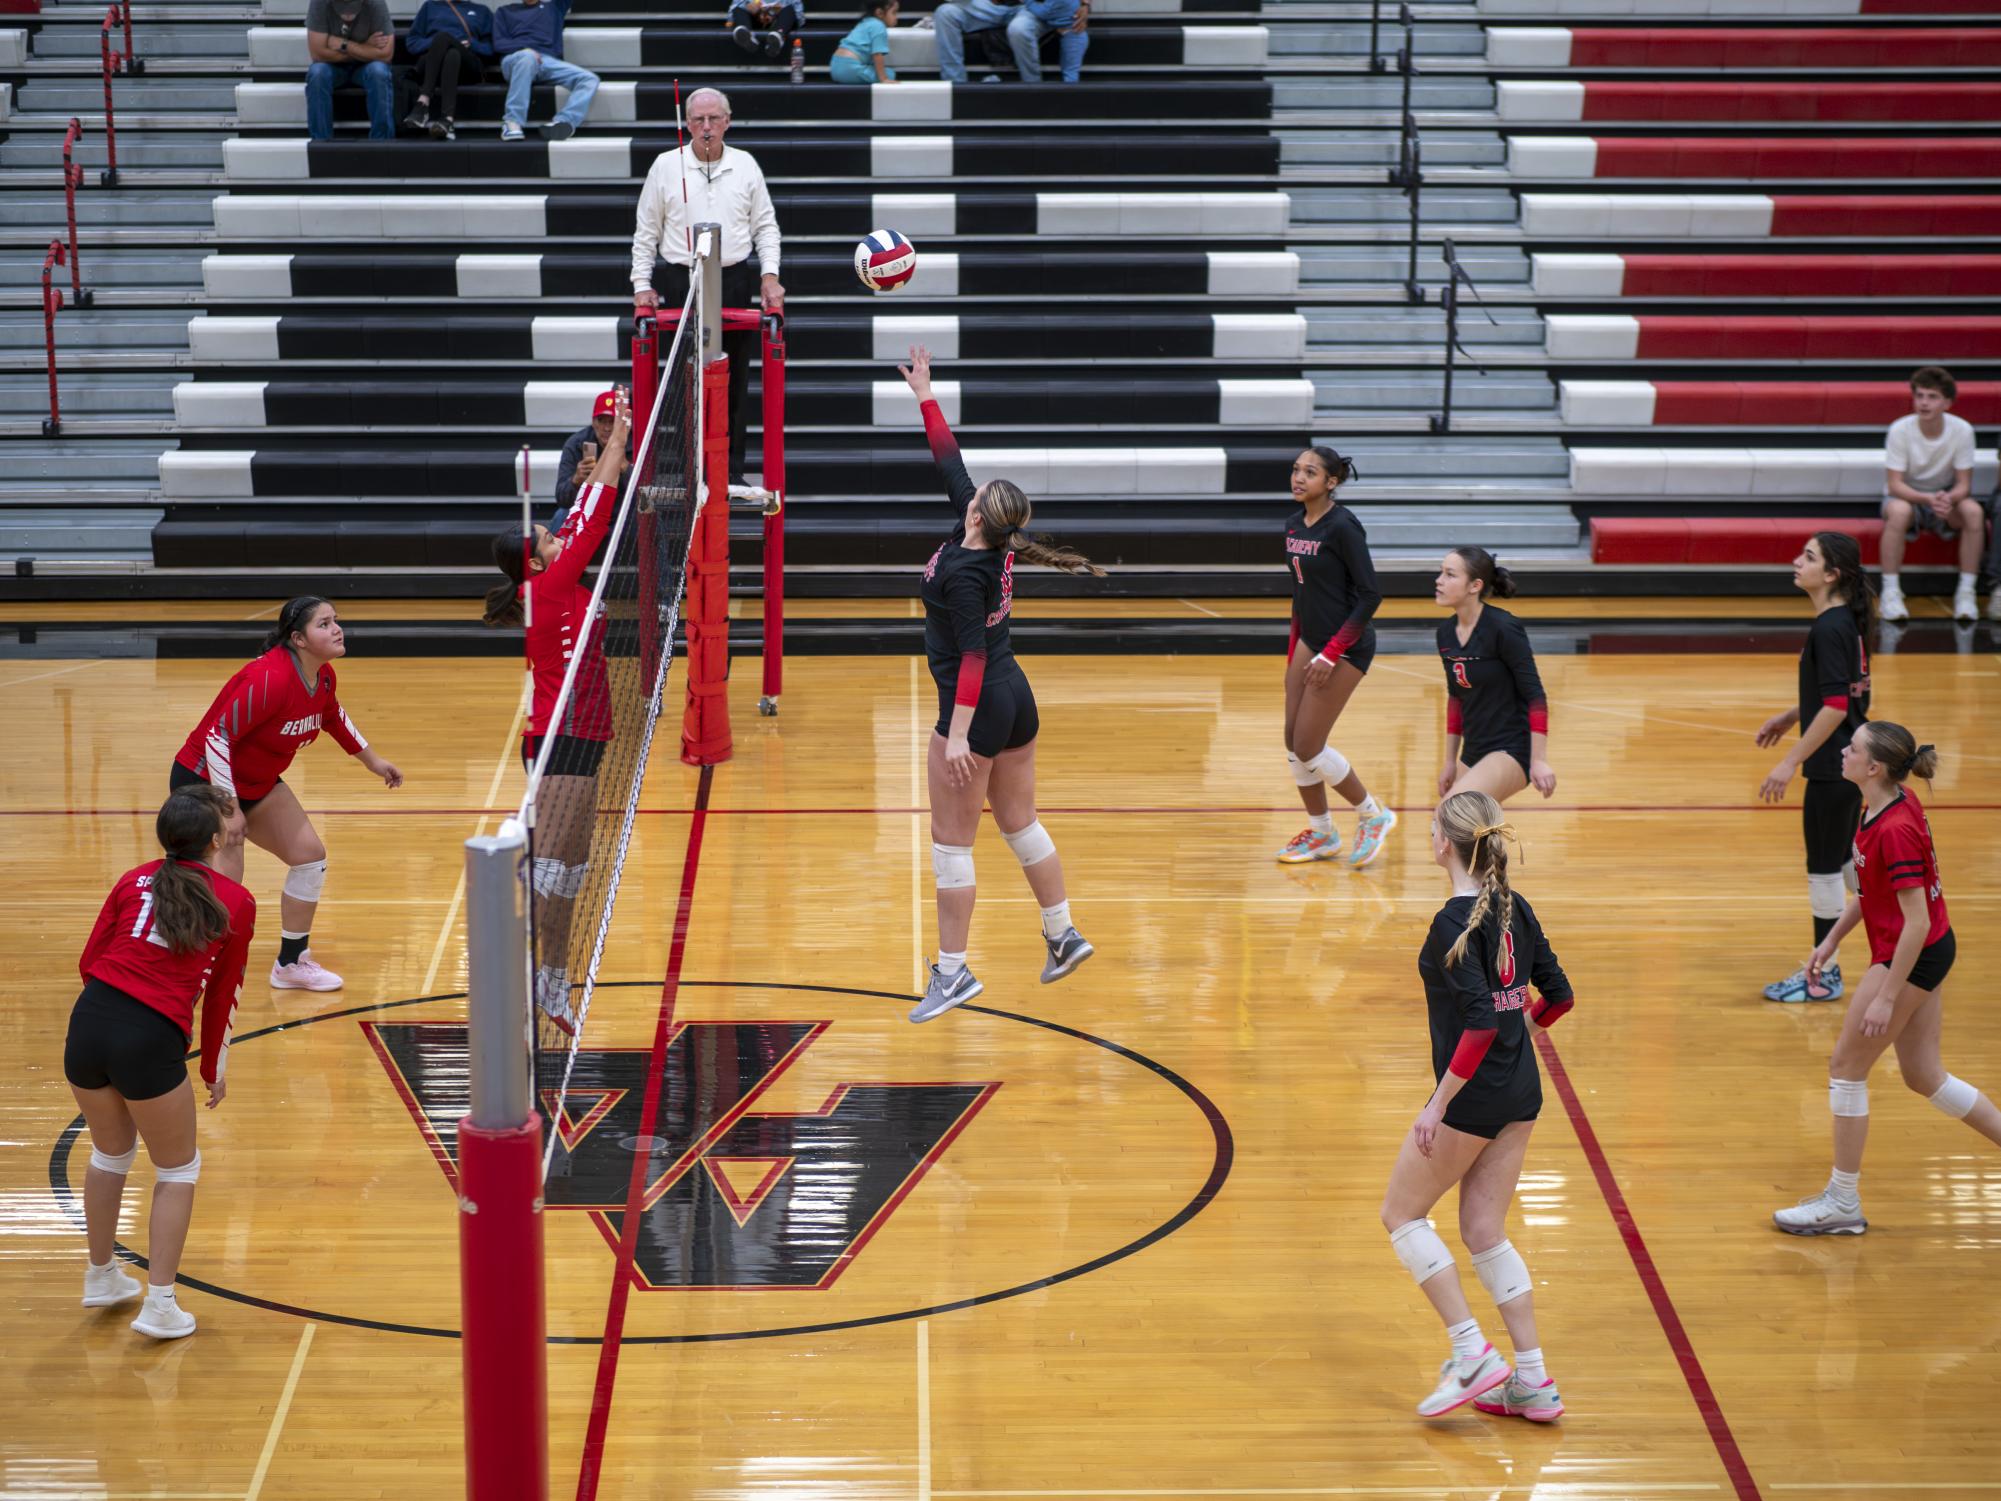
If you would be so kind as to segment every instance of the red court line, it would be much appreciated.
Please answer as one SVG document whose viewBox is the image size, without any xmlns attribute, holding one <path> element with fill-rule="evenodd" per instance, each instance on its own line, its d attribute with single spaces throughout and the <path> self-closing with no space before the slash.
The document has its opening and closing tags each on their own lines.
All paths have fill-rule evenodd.
<svg viewBox="0 0 2001 1501">
<path fill-rule="evenodd" d="M 1798 802 L 1761 803 L 1661 804 L 1635 803 L 1557 804 L 1522 802 L 1509 808 L 1510 815 L 1541 813 L 1771 813 L 1797 814 Z M 1178 815 L 1215 816 L 1296 814 L 1302 811 L 1298 804 L 1276 805 L 1041 805 L 1040 811 L 1063 815 Z M 853 806 L 777 808 L 703 808 L 706 817 L 871 816 L 914 815 L 930 812 L 927 807 Z M 429 817 L 454 818 L 495 814 L 495 808 L 468 807 L 462 808 L 317 808 L 308 810 L 313 817 Z M 155 817 L 158 808 L 0 809 L 0 818 Z M 1926 812 L 2001 812 L 2001 803 L 1926 803 Z M 688 816 L 693 809 L 677 808 L 638 808 L 638 816 Z M 1395 805 L 1396 813 L 1430 815 L 1435 804 Z"/>
<path fill-rule="evenodd" d="M 1761 1501 L 1760 1493 L 1633 1216 L 1551 1038 L 1545 1033 L 1536 1036 L 1537 1046 L 1606 1203 L 1719 1456 L 1741 1501 Z"/>
<path fill-rule="evenodd" d="M 576 1501 L 594 1501 L 598 1490 L 630 1290 L 646 1173 L 653 1159 L 645 1153 L 635 1151 L 587 1430 L 583 1445 Z M 674 1030 L 673 1015 L 684 960 L 713 768 L 704 766 L 697 788 L 671 942 L 644 1089 L 638 1136 L 651 1137 L 657 1124 L 668 1044 Z"/>
</svg>

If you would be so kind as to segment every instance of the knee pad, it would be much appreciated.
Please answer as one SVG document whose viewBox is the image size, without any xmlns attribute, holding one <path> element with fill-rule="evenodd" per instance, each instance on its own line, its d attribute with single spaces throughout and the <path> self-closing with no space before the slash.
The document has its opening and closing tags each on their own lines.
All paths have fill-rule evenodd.
<svg viewBox="0 0 2001 1501">
<path fill-rule="evenodd" d="M 156 1183 L 186 1183 L 191 1185 L 198 1181 L 200 1175 L 201 1159 L 198 1149 L 194 1156 L 185 1164 L 175 1167 L 156 1167 L 155 1174 Z"/>
<path fill-rule="evenodd" d="M 136 1157 L 138 1146 L 136 1140 L 134 1145 L 124 1153 L 115 1156 L 102 1153 L 93 1146 L 88 1165 L 101 1171 L 122 1177 L 127 1175 Z"/>
<path fill-rule="evenodd" d="M 305 902 L 316 904 L 320 899 L 326 877 L 327 861 L 323 859 L 290 867 L 282 889 L 284 894 Z"/>
<path fill-rule="evenodd" d="M 1867 1117 L 1869 1113 L 1867 1080 L 1853 1081 L 1830 1079 L 1829 1085 L 1831 1113 L 1836 1117 L 1855 1118 Z"/>
<path fill-rule="evenodd" d="M 533 888 L 538 895 L 572 898 L 577 896 L 588 870 L 588 862 L 572 866 L 553 858 L 539 857 L 534 860 L 531 879 Z"/>
<path fill-rule="evenodd" d="M 1452 1255 L 1427 1218 L 1407 1222 L 1390 1233 L 1392 1249 L 1419 1286 L 1454 1264 Z"/>
<path fill-rule="evenodd" d="M 1953 1119 L 1964 1119 L 1979 1101 L 1980 1093 L 1978 1089 L 1953 1075 L 1948 1074 L 1944 1083 L 1928 1097 L 1928 1103 Z"/>
<path fill-rule="evenodd" d="M 1807 878 L 1811 910 L 1814 918 L 1830 920 L 1840 919 L 1844 911 L 1847 895 L 1842 874 L 1838 873 L 1809 874 Z"/>
<path fill-rule="evenodd" d="M 1532 1286 L 1524 1260 L 1506 1239 L 1495 1246 L 1471 1257 L 1474 1270 L 1497 1306 L 1504 1305 L 1530 1292 Z"/>
<path fill-rule="evenodd" d="M 932 855 L 936 887 L 942 890 L 973 887 L 976 883 L 975 867 L 971 847 L 951 846 L 933 842 Z"/>
<path fill-rule="evenodd" d="M 1036 864 L 1056 854 L 1054 843 L 1038 819 L 1023 829 L 1002 835 L 1024 869 Z"/>
<path fill-rule="evenodd" d="M 1850 895 L 1859 894 L 1859 880 L 1854 863 L 1850 860 L 1844 863 L 1841 873 L 1842 880 L 1845 891 Z"/>
<path fill-rule="evenodd" d="M 1298 787 L 1310 787 L 1319 783 L 1321 779 L 1318 773 L 1311 768 L 1308 763 L 1302 761 L 1288 749 L 1287 759 L 1291 776 Z"/>
<path fill-rule="evenodd" d="M 1352 770 L 1351 764 L 1341 752 L 1329 745 L 1324 747 L 1316 756 L 1306 763 L 1320 779 L 1331 785 L 1337 784 L 1347 778 Z"/>
</svg>

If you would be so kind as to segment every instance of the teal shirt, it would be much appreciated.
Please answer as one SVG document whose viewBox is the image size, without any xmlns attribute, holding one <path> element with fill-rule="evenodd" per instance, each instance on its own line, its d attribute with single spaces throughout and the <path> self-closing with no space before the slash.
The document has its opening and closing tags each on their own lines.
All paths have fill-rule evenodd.
<svg viewBox="0 0 2001 1501">
<path fill-rule="evenodd" d="M 878 16 L 871 15 L 858 23 L 838 45 L 847 49 L 858 57 L 866 58 L 873 54 L 888 54 L 890 50 L 888 40 L 888 28 Z"/>
</svg>

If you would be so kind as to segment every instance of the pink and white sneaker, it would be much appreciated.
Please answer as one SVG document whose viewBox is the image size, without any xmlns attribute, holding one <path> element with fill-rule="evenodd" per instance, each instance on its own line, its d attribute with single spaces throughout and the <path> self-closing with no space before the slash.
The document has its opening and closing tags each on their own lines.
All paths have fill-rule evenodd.
<svg viewBox="0 0 2001 1501">
<path fill-rule="evenodd" d="M 1489 1342 L 1477 1356 L 1464 1360 L 1449 1356 L 1441 1366 L 1438 1385 L 1434 1391 L 1417 1405 L 1418 1415 L 1429 1418 L 1441 1416 L 1471 1402 L 1510 1380 L 1514 1372 Z"/>
<path fill-rule="evenodd" d="M 1518 1416 L 1533 1422 L 1550 1422 L 1562 1416 L 1564 1409 L 1553 1378 L 1547 1378 L 1538 1386 L 1529 1386 L 1517 1375 L 1512 1375 L 1500 1390 L 1474 1400 L 1473 1406 L 1482 1413 L 1498 1416 Z"/>
<path fill-rule="evenodd" d="M 269 977 L 270 987 L 278 989 L 294 989 L 321 992 L 341 989 L 344 983 L 342 977 L 322 967 L 307 949 L 298 960 L 288 965 L 274 964 Z"/>
</svg>

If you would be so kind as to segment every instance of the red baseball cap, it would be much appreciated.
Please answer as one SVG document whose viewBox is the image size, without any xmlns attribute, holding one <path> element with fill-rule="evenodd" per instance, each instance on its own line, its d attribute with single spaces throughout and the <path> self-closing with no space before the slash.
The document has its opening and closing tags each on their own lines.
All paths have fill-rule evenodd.
<svg viewBox="0 0 2001 1501">
<path fill-rule="evenodd" d="M 593 420 L 598 417 L 614 415 L 616 408 L 616 390 L 606 390 L 597 398 L 593 410 Z"/>
</svg>

